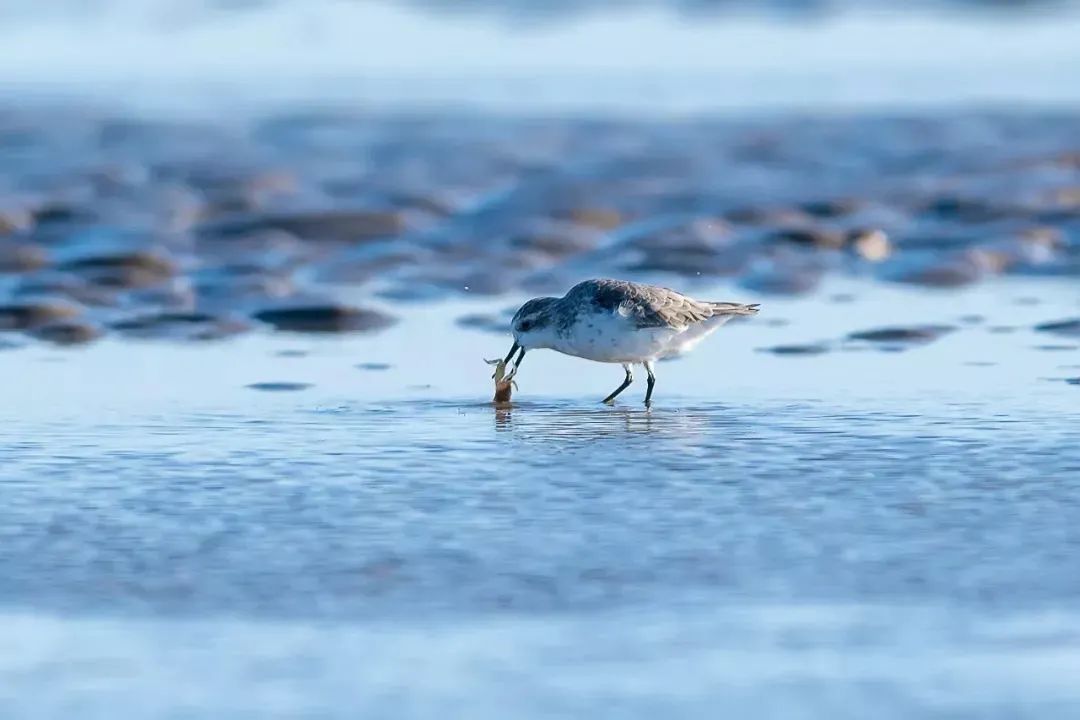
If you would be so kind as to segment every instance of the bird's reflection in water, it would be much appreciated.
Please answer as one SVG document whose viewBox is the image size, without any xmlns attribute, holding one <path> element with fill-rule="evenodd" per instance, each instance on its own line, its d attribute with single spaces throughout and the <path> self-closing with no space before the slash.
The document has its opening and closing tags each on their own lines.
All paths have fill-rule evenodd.
<svg viewBox="0 0 1080 720">
<path fill-rule="evenodd" d="M 512 425 L 513 403 L 492 403 L 496 431 L 512 430 Z"/>
<path fill-rule="evenodd" d="M 684 439 L 689 439 L 701 434 L 718 421 L 707 412 L 696 410 L 649 409 L 634 407 L 585 406 L 568 403 L 506 403 L 492 405 L 495 430 L 501 432 L 512 432 L 527 441 L 558 441 L 562 442 L 589 441 L 607 437 L 623 437 L 635 435 L 648 435 Z"/>
</svg>

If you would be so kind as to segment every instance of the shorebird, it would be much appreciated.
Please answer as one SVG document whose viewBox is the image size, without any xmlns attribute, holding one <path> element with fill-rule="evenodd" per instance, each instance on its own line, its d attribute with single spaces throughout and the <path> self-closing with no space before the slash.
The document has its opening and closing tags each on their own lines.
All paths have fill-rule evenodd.
<svg viewBox="0 0 1080 720">
<path fill-rule="evenodd" d="M 513 365 L 516 374 L 527 350 L 544 348 L 598 362 L 621 364 L 626 374 L 622 384 L 602 401 L 609 404 L 633 382 L 632 364 L 643 364 L 648 376 L 645 404 L 650 407 L 656 379 L 654 371 L 655 361 L 684 354 L 731 318 L 757 314 L 759 306 L 727 302 L 699 301 L 667 288 L 611 279 L 592 279 L 577 284 L 561 298 L 542 297 L 529 300 L 517 311 L 512 320 L 513 345 L 504 362 L 508 364 L 516 352 L 520 353 Z"/>
</svg>

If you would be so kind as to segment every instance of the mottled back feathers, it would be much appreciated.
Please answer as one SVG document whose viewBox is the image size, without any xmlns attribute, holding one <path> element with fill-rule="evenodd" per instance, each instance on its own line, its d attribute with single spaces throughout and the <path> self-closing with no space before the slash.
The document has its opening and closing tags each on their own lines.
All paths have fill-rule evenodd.
<svg viewBox="0 0 1080 720">
<path fill-rule="evenodd" d="M 697 301 L 671 289 L 611 279 L 593 279 L 574 285 L 559 302 L 567 310 L 573 309 L 574 316 L 583 311 L 617 313 L 628 318 L 639 328 L 669 327 L 683 328 L 719 315 L 752 315 L 757 313 L 758 306 L 724 302 Z"/>
</svg>

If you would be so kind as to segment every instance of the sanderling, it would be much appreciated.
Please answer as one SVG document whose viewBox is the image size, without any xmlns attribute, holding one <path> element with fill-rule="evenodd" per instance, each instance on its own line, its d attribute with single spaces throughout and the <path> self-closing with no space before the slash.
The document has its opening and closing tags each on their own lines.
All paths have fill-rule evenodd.
<svg viewBox="0 0 1080 720">
<path fill-rule="evenodd" d="M 547 348 L 569 355 L 600 362 L 622 364 L 626 378 L 603 402 L 610 403 L 633 382 L 632 364 L 641 363 L 649 376 L 645 404 L 650 406 L 655 382 L 654 365 L 656 361 L 686 353 L 704 338 L 733 317 L 757 314 L 759 306 L 725 302 L 698 301 L 667 288 L 610 279 L 593 279 L 576 284 L 563 298 L 545 297 L 530 299 L 515 314 L 512 321 L 514 344 L 504 360 L 509 363 L 515 352 L 520 352 L 514 364 L 515 374 L 527 350 Z"/>
</svg>

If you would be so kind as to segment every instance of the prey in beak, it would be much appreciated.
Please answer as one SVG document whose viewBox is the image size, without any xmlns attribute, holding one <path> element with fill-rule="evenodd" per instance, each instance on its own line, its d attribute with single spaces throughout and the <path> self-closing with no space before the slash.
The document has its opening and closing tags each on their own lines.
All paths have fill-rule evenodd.
<svg viewBox="0 0 1080 720">
<path fill-rule="evenodd" d="M 515 341 L 509 352 L 504 359 L 485 360 L 486 363 L 495 367 L 492 378 L 495 382 L 495 392 L 493 400 L 497 405 L 511 402 L 512 391 L 517 387 L 514 378 L 517 373 L 526 350 Z M 509 364 L 515 353 L 519 353 L 512 368 Z"/>
<path fill-rule="evenodd" d="M 506 360 L 497 359 L 493 360 L 485 360 L 486 363 L 495 367 L 492 377 L 495 382 L 495 390 L 493 402 L 497 404 L 503 404 L 511 402 L 512 391 L 516 388 L 516 383 L 514 377 L 517 371 L 516 366 L 507 373 L 507 365 Z"/>
</svg>

